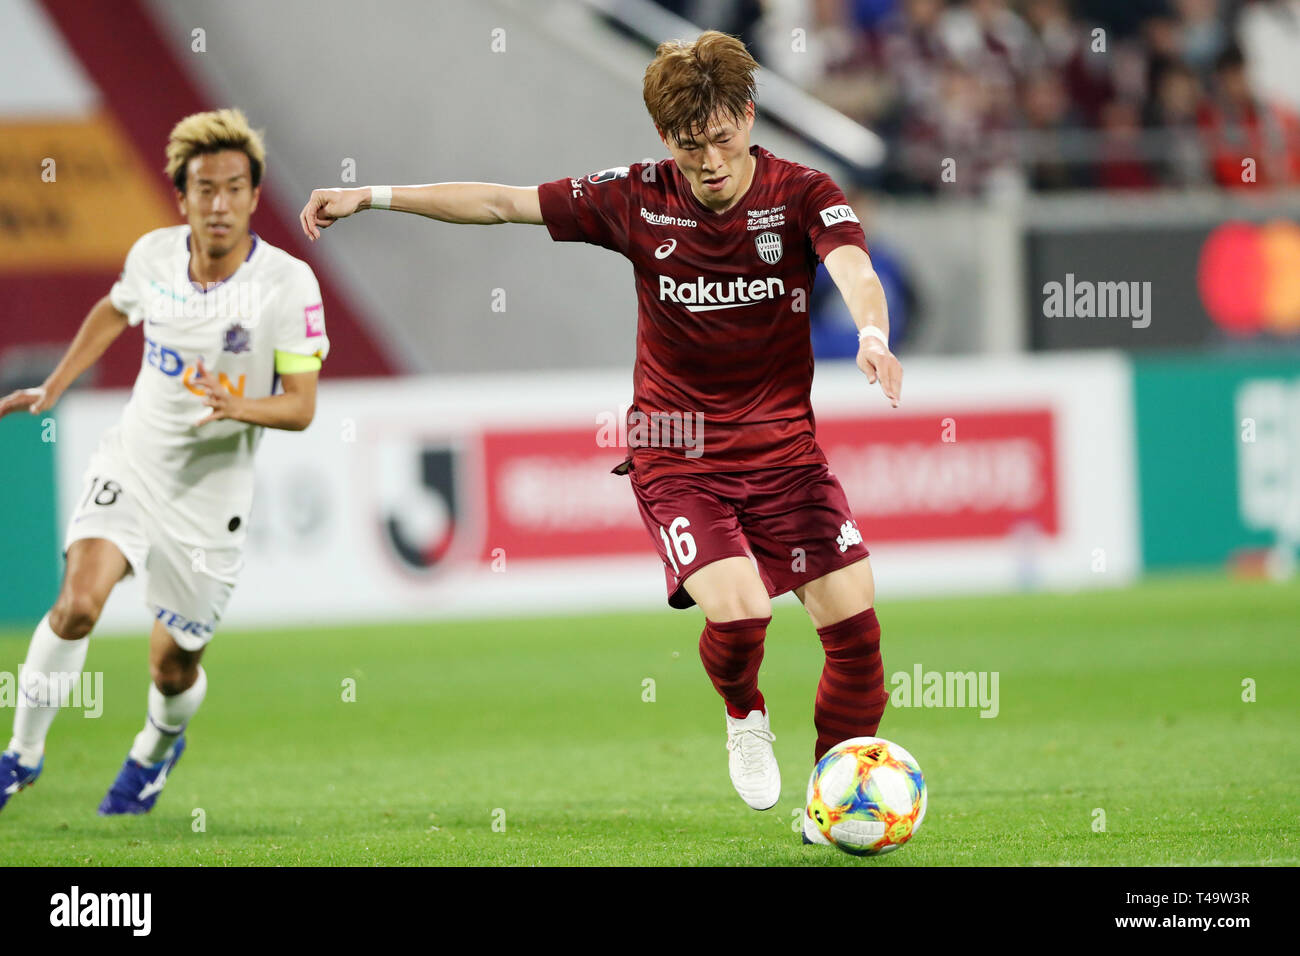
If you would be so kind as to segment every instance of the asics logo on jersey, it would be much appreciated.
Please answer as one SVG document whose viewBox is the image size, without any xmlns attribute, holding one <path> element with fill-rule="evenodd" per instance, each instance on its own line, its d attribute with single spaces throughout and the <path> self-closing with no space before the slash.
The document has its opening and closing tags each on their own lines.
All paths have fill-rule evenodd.
<svg viewBox="0 0 1300 956">
<path fill-rule="evenodd" d="M 656 259 L 665 259 L 675 250 L 677 243 L 677 239 L 668 239 L 654 250 Z"/>
<path fill-rule="evenodd" d="M 781 279 L 774 277 L 747 280 L 742 276 L 728 281 L 708 281 L 703 277 L 697 277 L 692 281 L 677 282 L 670 277 L 661 275 L 659 279 L 659 300 L 684 305 L 690 313 L 748 306 L 785 295 L 785 288 Z"/>
</svg>

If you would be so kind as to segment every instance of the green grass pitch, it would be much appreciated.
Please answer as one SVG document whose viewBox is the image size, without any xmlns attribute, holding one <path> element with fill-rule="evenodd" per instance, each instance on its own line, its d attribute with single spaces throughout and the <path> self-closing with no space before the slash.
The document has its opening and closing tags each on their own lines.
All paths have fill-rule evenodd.
<svg viewBox="0 0 1300 956">
<path fill-rule="evenodd" d="M 887 857 L 863 861 L 829 848 L 803 846 L 792 828 L 811 766 L 813 695 L 821 664 L 820 645 L 801 608 L 777 607 L 760 680 L 773 718 L 785 789 L 777 808 L 758 814 L 743 805 L 728 782 L 721 706 L 697 660 L 699 612 L 669 612 L 218 634 L 206 660 L 209 694 L 189 733 L 189 746 L 152 815 L 102 820 L 94 812 L 142 720 L 147 679 L 145 638 L 92 640 L 88 669 L 104 672 L 104 714 L 96 720 L 68 711 L 53 724 L 43 778 L 0 812 L 0 863 L 87 865 L 997 865 L 1298 864 L 1300 856 L 1300 586 L 1185 576 L 1097 593 L 886 602 L 880 608 L 886 676 L 913 669 L 999 672 L 999 714 L 990 720 L 973 709 L 889 708 L 879 733 L 911 749 L 928 777 L 930 811 L 914 841 Z M 17 671 L 28 634 L 0 634 L 0 670 Z M 1255 702 L 1242 701 L 1246 678 L 1256 681 Z M 355 702 L 343 700 L 347 678 L 355 680 Z"/>
</svg>

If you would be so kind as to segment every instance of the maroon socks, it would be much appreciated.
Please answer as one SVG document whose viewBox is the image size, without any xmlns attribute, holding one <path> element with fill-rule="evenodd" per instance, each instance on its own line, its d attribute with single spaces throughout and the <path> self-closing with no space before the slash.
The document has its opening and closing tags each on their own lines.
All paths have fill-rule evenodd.
<svg viewBox="0 0 1300 956">
<path fill-rule="evenodd" d="M 826 655 L 825 665 L 818 687 L 814 710 L 814 721 L 818 736 L 815 749 L 815 759 L 819 760 L 834 745 L 850 737 L 875 736 L 888 699 L 879 649 L 881 630 L 873 607 L 858 614 L 818 630 Z"/>
<path fill-rule="evenodd" d="M 747 619 L 721 623 L 707 621 L 700 639 L 699 650 L 704 667 L 715 687 L 726 702 L 728 715 L 742 720 L 751 710 L 764 710 L 764 700 L 758 689 L 757 680 L 762 659 L 766 629 L 771 620 L 770 616 L 765 618 Z"/>
</svg>

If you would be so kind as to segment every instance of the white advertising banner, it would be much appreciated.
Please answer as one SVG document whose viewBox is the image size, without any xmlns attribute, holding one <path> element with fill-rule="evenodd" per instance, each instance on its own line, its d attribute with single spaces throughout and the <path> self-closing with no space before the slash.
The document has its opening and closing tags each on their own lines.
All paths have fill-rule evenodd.
<svg viewBox="0 0 1300 956">
<path fill-rule="evenodd" d="M 258 491 L 249 523 L 246 564 L 221 627 L 245 627 L 667 606 L 663 571 L 638 513 L 628 479 L 609 473 L 624 457 L 631 374 L 619 371 L 321 383 L 315 423 L 302 433 L 266 431 L 257 456 Z M 895 596 L 1111 586 L 1131 580 L 1138 569 L 1130 368 L 1121 355 L 1093 354 L 1000 360 L 917 359 L 905 362 L 904 402 L 894 410 L 853 366 L 823 363 L 813 393 L 820 442 L 843 485 L 871 554 L 880 604 Z M 59 410 L 60 515 L 64 524 L 76 504 L 86 464 L 102 433 L 118 419 L 127 392 L 68 394 Z M 141 632 L 150 625 L 141 581 L 120 584 L 103 615 L 100 632 Z M 707 420 L 700 435 L 707 456 Z"/>
</svg>

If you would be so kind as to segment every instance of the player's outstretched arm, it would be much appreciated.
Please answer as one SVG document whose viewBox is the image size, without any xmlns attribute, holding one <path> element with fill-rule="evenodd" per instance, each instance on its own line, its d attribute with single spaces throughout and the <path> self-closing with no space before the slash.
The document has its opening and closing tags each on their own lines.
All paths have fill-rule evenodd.
<svg viewBox="0 0 1300 956">
<path fill-rule="evenodd" d="M 841 294 L 859 331 L 860 345 L 856 364 L 867 376 L 870 383 L 880 382 L 881 388 L 893 407 L 898 407 L 901 397 L 902 367 L 888 347 L 889 320 L 884 290 L 867 253 L 857 246 L 845 244 L 834 249 L 824 258 L 827 269 Z"/>
<path fill-rule="evenodd" d="M 360 211 L 373 208 L 412 213 L 450 223 L 463 224 L 493 224 L 504 223 L 543 224 L 537 187 L 519 187 L 485 183 L 439 183 L 413 186 L 315 189 L 300 214 L 300 222 L 305 233 L 313 241 L 332 223 Z"/>
<path fill-rule="evenodd" d="M 40 387 L 17 390 L 0 400 L 0 419 L 11 412 L 25 409 L 33 414 L 39 414 L 53 407 L 66 389 L 76 378 L 97 361 L 107 348 L 128 326 L 128 316 L 118 311 L 106 295 L 92 307 L 58 366 Z"/>
</svg>

